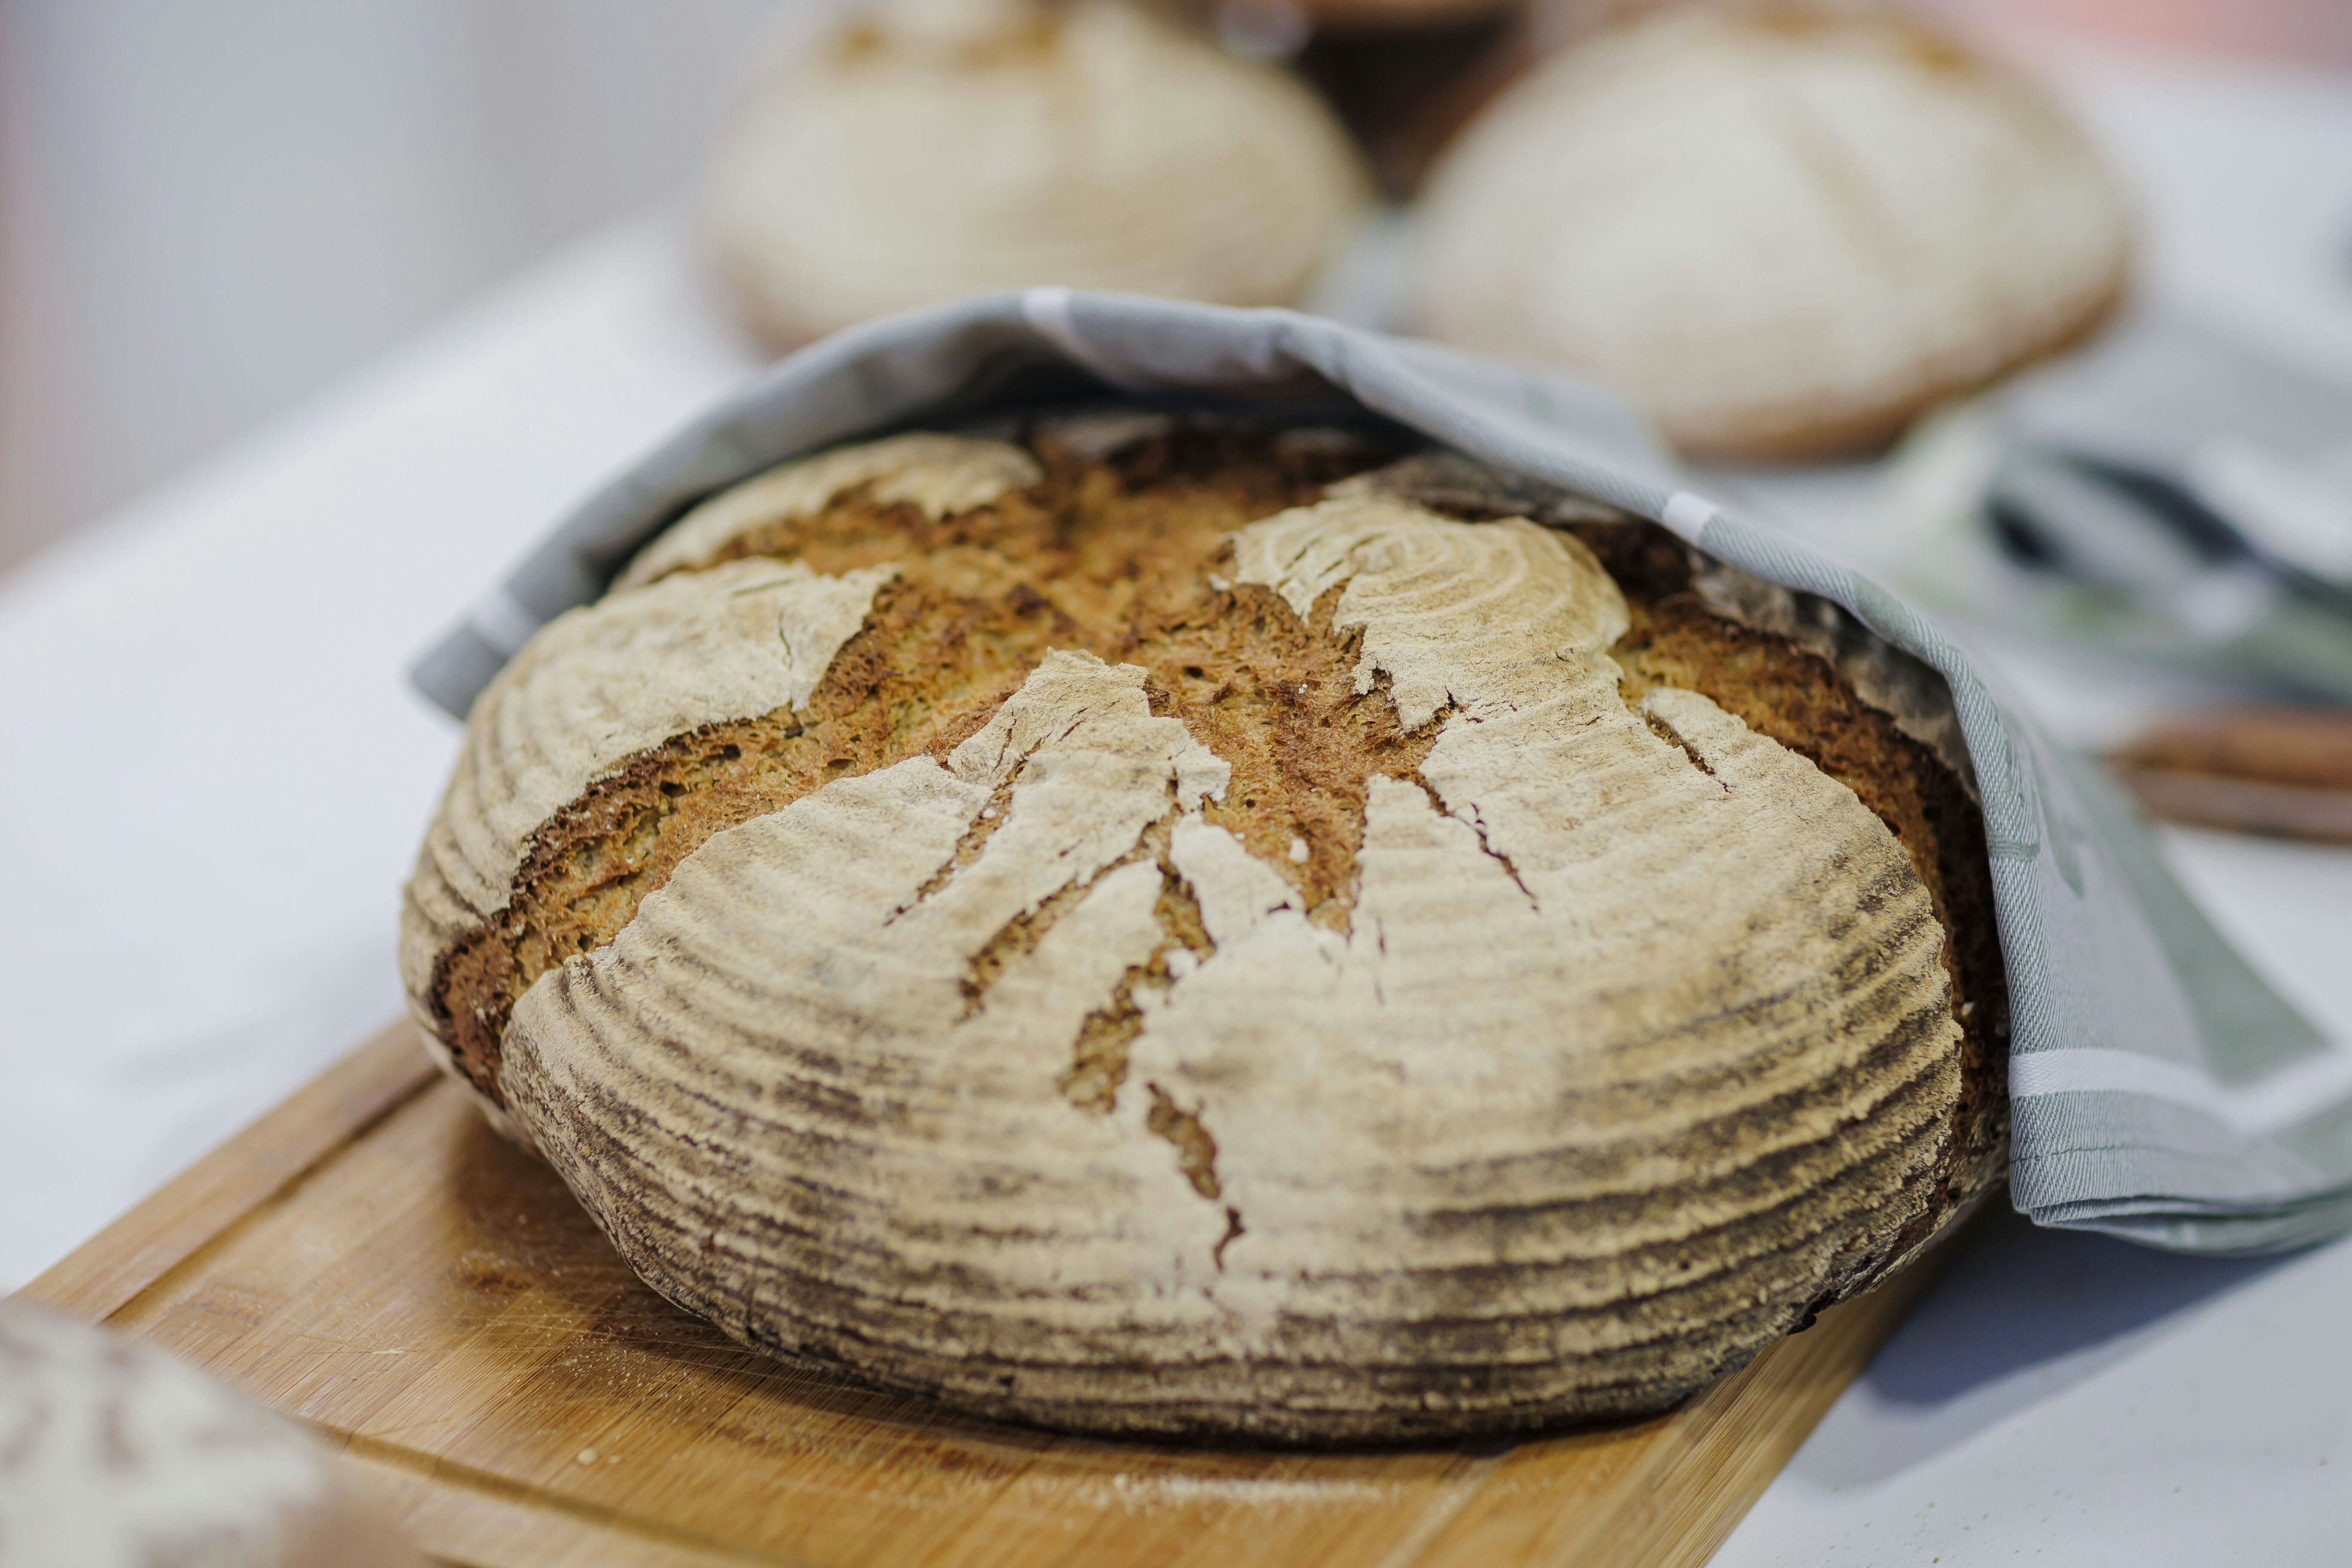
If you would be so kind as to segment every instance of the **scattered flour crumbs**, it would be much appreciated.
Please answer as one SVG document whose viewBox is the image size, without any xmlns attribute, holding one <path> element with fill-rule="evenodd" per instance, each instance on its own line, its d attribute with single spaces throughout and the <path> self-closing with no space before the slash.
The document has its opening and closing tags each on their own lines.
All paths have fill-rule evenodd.
<svg viewBox="0 0 2352 1568">
<path fill-rule="evenodd" d="M 1107 1486 L 1097 1483 L 1082 1488 L 1076 1500 L 1094 1507 L 1121 1507 L 1131 1512 L 1164 1504 L 1204 1501 L 1261 1506 L 1346 1503 L 1391 1500 L 1402 1489 L 1394 1483 L 1365 1480 L 1288 1479 L 1171 1474 L 1132 1474 L 1122 1472 L 1110 1477 Z"/>
</svg>

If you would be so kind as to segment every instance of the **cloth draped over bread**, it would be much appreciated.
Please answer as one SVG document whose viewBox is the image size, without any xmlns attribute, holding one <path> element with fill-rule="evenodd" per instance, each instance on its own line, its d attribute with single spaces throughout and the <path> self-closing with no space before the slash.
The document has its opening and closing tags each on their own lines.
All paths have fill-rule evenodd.
<svg viewBox="0 0 2352 1568">
<path fill-rule="evenodd" d="M 2012 1203 L 2034 1220 L 2193 1253 L 2261 1253 L 2309 1244 L 2352 1227 L 2352 1049 L 2324 1037 L 2228 946 L 2165 868 L 2145 831 L 2103 775 L 2056 749 L 1925 617 L 1891 594 L 1793 540 L 1733 516 L 1689 489 L 1643 421 L 1599 388 L 1283 310 L 1251 310 L 1035 288 L 907 314 L 841 333 L 776 364 L 592 495 L 415 666 L 415 682 L 435 703 L 458 715 L 538 626 L 598 596 L 643 543 L 700 499 L 777 463 L 851 438 L 983 418 L 994 412 L 1107 398 L 1386 423 L 1528 479 L 1661 522 L 1703 553 L 1793 592 L 1810 615 L 1879 638 L 1922 662 L 1947 686 L 1982 806 L 2011 1004 Z"/>
</svg>

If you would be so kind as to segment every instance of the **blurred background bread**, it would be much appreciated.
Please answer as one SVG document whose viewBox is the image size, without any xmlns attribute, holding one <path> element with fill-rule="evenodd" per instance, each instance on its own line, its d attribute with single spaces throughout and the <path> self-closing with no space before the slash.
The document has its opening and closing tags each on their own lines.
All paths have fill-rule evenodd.
<svg viewBox="0 0 2352 1568">
<path fill-rule="evenodd" d="M 852 16 L 751 82 L 720 130 L 703 199 L 703 220 L 719 266 L 748 319 L 768 342 L 791 345 L 872 317 L 990 290 L 1042 283 L 1112 289 L 1242 306 L 1297 304 L 1362 214 L 1369 184 L 1344 132 L 1313 93 L 1275 66 L 1234 56 L 1180 22 L 1115 0 L 891 0 Z"/>
<path fill-rule="evenodd" d="M 2070 343 L 2095 325 L 2121 297 L 2130 236 L 2123 200 L 2080 134 L 2033 87 L 1894 14 L 1797 13 L 1698 5 L 1662 8 L 1599 33 L 1536 67 L 1473 122 L 1430 175 L 1411 320 L 1432 335 L 1478 352 L 1590 372 L 1633 397 L 1686 456 L 1721 459 L 1812 458 L 1883 444 L 1926 407 Z"/>
<path fill-rule="evenodd" d="M 327 1448 L 307 1433 L 160 1352 L 21 1301 L 0 1300 L 0 1568 L 422 1568 L 422 1562 L 351 1494 Z"/>
<path fill-rule="evenodd" d="M 1594 375 L 1643 406 L 1686 457 L 1736 460 L 1820 458 L 1882 446 L 1925 409 L 2079 340 L 2123 295 L 2131 241 L 2124 200 L 2082 136 L 2037 88 L 1883 3 L 1572 0 L 1520 7 L 1467 0 L 1234 0 L 1207 13 L 1223 44 L 1181 16 L 1102 0 L 883 0 L 786 47 L 745 89 L 716 141 L 702 205 L 704 226 L 732 300 L 762 341 L 788 347 L 867 318 L 992 289 L 1051 282 L 1248 305 L 1307 303 L 1353 313 L 1483 353 Z M 1366 160 L 1402 210 L 1384 297 L 1309 298 L 1364 212 Z"/>
</svg>

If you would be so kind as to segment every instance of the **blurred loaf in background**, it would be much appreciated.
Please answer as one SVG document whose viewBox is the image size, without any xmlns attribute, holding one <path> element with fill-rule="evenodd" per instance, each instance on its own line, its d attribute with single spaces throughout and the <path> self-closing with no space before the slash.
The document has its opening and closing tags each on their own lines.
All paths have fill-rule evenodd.
<svg viewBox="0 0 2352 1568">
<path fill-rule="evenodd" d="M 1432 336 L 1484 353 L 1580 369 L 1612 384 L 1644 408 L 1685 455 L 1707 459 L 1804 458 L 1882 445 L 1927 407 L 2073 343 L 2098 323 L 2120 300 L 2128 269 L 2129 229 L 2123 199 L 2081 135 L 2033 85 L 1968 53 L 1897 12 L 1690 5 L 1652 6 L 1539 62 L 1471 123 L 1432 172 L 1423 199 L 1412 321 Z"/>
<path fill-rule="evenodd" d="M 1706 460 L 1811 459 L 1882 447 L 1926 410 L 2082 340 L 2122 299 L 2132 249 L 2126 204 L 2083 135 L 2032 82 L 1948 40 L 1899 6 L 1864 0 L 1225 0 L 1149 8 L 1123 0 L 874 0 L 783 46 L 742 89 L 714 149 L 700 210 L 709 244 L 742 317 L 767 343 L 787 348 L 866 319 L 992 289 L 1053 283 L 1247 305 L 1300 305 L 1605 381 L 1645 410 L 1684 455 Z M 1399 207 L 1371 289 L 1318 294 L 1370 208 L 1370 172 Z"/>
<path fill-rule="evenodd" d="M 1296 305 L 1362 216 L 1370 189 L 1357 153 L 1325 104 L 1280 67 L 1231 54 L 1187 22 L 1112 0 L 883 0 L 803 43 L 747 85 L 719 137 L 704 195 L 703 220 L 720 268 L 749 321 L 767 342 L 787 347 L 873 317 L 1001 289 L 1051 283 L 1249 306 Z"/>
<path fill-rule="evenodd" d="M 324 1444 L 161 1352 L 16 1300 L 0 1300 L 0 1568 L 423 1568 L 423 1563 L 354 1495 Z"/>
</svg>

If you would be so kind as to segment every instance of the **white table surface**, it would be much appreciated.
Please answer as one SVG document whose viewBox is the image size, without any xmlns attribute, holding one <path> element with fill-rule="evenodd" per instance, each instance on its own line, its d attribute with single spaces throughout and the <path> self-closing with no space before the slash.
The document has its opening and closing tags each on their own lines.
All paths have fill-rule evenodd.
<svg viewBox="0 0 2352 1568">
<path fill-rule="evenodd" d="M 404 662 L 570 503 L 755 364 L 711 310 L 666 222 L 652 220 L 581 246 L 247 445 L 0 582 L 0 1290 L 23 1282 L 394 1014 L 396 894 L 453 752 L 456 730 L 402 684 Z M 2005 1214 L 1978 1232 L 1895 1341 L 1839 1404 L 1716 1558 L 1721 1568 L 1853 1563 L 2352 1563 L 2352 1242 L 2257 1263 L 2180 1260 L 2095 1237 L 2036 1231 Z M 2226 319 L 2280 352 L 2352 377 L 2352 79 L 2276 70 L 2155 65 L 2073 55 L 2058 60 L 2065 88 L 2144 195 L 2147 295 Z M 2262 970 L 2340 1040 L 2352 1043 L 2352 853 L 2170 830 L 2164 847 L 2199 898 Z M 2093 742 L 2195 686 L 2073 652 L 1991 639 L 1990 653 L 2061 734 Z M 1759 509 L 1823 515 L 1854 503 L 1868 477 L 1833 470 L 1742 484 Z"/>
</svg>

